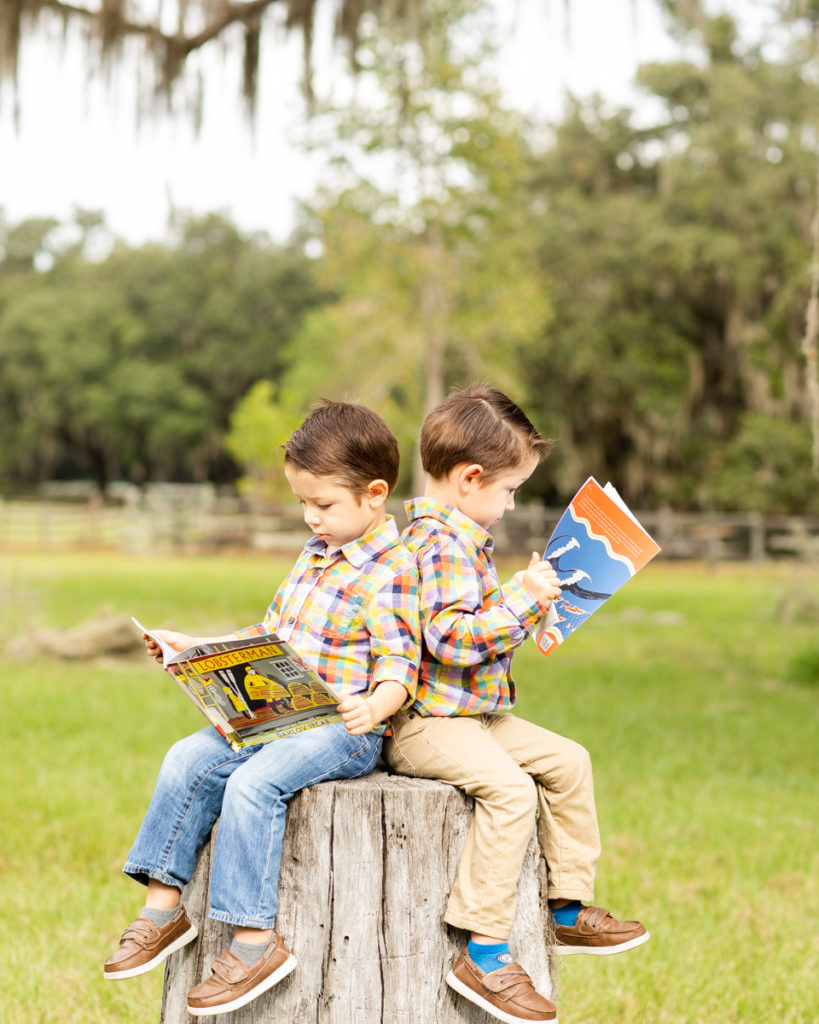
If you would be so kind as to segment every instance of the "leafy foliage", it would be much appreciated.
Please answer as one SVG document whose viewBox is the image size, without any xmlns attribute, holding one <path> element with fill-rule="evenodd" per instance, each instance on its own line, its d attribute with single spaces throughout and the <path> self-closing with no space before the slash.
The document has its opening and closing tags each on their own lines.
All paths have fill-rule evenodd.
<svg viewBox="0 0 819 1024">
<path fill-rule="evenodd" d="M 222 445 L 232 408 L 258 377 L 275 377 L 283 369 L 282 351 L 304 312 L 320 298 L 306 261 L 293 251 L 275 249 L 265 239 L 246 237 L 216 215 L 178 223 L 176 245 L 151 244 L 135 249 L 119 245 L 99 263 L 72 252 L 56 255 L 52 269 L 42 273 L 13 269 L 0 277 L 0 348 L 4 368 L 0 384 L 0 436 L 4 437 L 2 471 L 4 479 L 28 484 L 53 477 L 80 475 L 94 479 L 102 489 L 112 480 L 233 480 L 237 469 Z"/>
<path fill-rule="evenodd" d="M 239 464 L 247 467 L 247 474 L 239 482 L 240 488 L 259 498 L 280 499 L 290 491 L 281 471 L 282 459 L 279 448 L 296 429 L 301 418 L 295 411 L 289 413 L 276 399 L 277 391 L 272 381 L 263 379 L 256 382 L 237 404 L 231 417 L 225 442 L 227 449 Z"/>
<path fill-rule="evenodd" d="M 320 114 L 315 131 L 329 157 L 330 177 L 309 212 L 309 227 L 324 249 L 318 268 L 321 283 L 338 294 L 335 301 L 310 315 L 292 346 L 293 357 L 282 387 L 282 402 L 301 408 L 318 394 L 358 399 L 376 406 L 398 432 L 405 454 L 411 453 L 422 413 L 442 398 L 449 385 L 484 376 L 511 390 L 520 390 L 529 350 L 549 317 L 549 304 L 535 262 L 537 239 L 525 189 L 526 149 L 522 119 L 502 106 L 495 82 L 481 70 L 488 50 L 481 3 L 429 0 L 420 33 L 379 29 L 374 22 L 364 22 L 356 56 L 360 67 L 356 96 Z"/>
<path fill-rule="evenodd" d="M 537 166 L 535 188 L 548 208 L 541 259 L 553 287 L 555 318 L 542 347 L 535 377 L 545 417 L 551 414 L 560 436 L 555 470 L 565 489 L 586 470 L 613 475 L 635 502 L 670 502 L 678 506 L 817 510 L 816 489 L 798 478 L 806 456 L 808 398 L 799 346 L 807 297 L 818 94 L 815 79 L 806 73 L 798 38 L 795 51 L 771 58 L 739 41 L 733 21 L 724 15 L 699 20 L 703 59 L 643 67 L 639 80 L 663 106 L 653 124 L 637 126 L 631 111 L 608 111 L 601 101 L 575 102 Z"/>
<path fill-rule="evenodd" d="M 632 505 L 819 513 L 819 490 L 810 474 L 811 402 L 801 342 L 808 299 L 819 136 L 819 80 L 810 14 L 783 13 L 775 48 L 742 40 L 730 15 L 707 16 L 702 4 L 665 4 L 687 46 L 686 58 L 641 68 L 638 79 L 652 102 L 640 111 L 610 108 L 599 98 L 573 101 L 548 134 L 504 106 L 486 69 L 490 34 L 481 0 L 426 0 L 413 25 L 360 19 L 355 53 L 360 75 L 317 112 L 310 131 L 328 158 L 327 175 L 291 248 L 277 249 L 216 217 L 179 223 L 170 242 L 133 249 L 118 245 L 99 258 L 105 227 L 94 212 L 78 212 L 74 226 L 43 219 L 0 225 L 0 481 L 20 487 L 54 476 L 90 475 L 102 486 L 112 478 L 234 481 L 241 463 L 250 487 L 270 493 L 275 446 L 319 396 L 361 400 L 379 409 L 399 436 L 405 458 L 401 487 L 410 489 L 410 454 L 424 411 L 451 387 L 483 376 L 510 392 L 555 441 L 553 456 L 526 489 L 557 505 L 590 473 L 614 480 Z"/>
</svg>

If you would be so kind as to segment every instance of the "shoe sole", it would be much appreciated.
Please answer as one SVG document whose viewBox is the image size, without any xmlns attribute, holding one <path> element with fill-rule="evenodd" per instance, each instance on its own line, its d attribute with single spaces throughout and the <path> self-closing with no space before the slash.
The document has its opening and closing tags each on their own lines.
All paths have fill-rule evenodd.
<svg viewBox="0 0 819 1024">
<path fill-rule="evenodd" d="M 296 958 L 291 954 L 287 960 L 251 990 L 231 1001 L 217 1006 L 195 1007 L 188 1004 L 187 1009 L 188 1013 L 194 1016 L 208 1016 L 221 1014 L 241 1008 L 274 986 L 296 968 L 297 962 Z"/>
<path fill-rule="evenodd" d="M 482 997 L 458 978 L 453 971 L 446 976 L 446 982 L 451 988 L 495 1018 L 508 1024 L 537 1024 L 530 1018 L 523 1018 L 507 1013 Z M 543 1018 L 543 1024 L 558 1024 L 558 1017 L 549 1018 Z"/>
<path fill-rule="evenodd" d="M 198 934 L 196 926 L 191 925 L 190 929 L 164 949 L 151 960 L 137 967 L 120 971 L 104 972 L 103 976 L 104 980 L 117 980 L 130 978 L 146 973 L 162 963 L 169 956 L 195 939 Z"/>
<path fill-rule="evenodd" d="M 620 953 L 636 947 L 648 941 L 651 935 L 647 932 L 637 937 L 615 946 L 576 946 L 557 944 L 556 949 L 557 954 L 563 956 L 575 954 L 598 955 L 610 955 Z"/>
</svg>

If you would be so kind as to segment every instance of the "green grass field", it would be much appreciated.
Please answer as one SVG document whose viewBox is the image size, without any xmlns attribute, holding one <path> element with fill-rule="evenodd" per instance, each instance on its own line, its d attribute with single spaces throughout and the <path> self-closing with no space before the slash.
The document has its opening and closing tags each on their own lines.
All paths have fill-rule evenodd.
<svg viewBox="0 0 819 1024">
<path fill-rule="evenodd" d="M 819 746 L 819 570 L 796 565 L 703 567 L 657 563 L 651 565 L 560 650 L 546 660 L 529 643 L 516 657 L 520 713 L 582 742 L 592 753 L 603 845 L 596 899 L 620 916 L 639 916 L 651 930 L 652 942 L 620 957 L 569 957 L 559 976 L 560 1024 L 814 1024 L 819 1018 L 819 799 L 816 774 Z M 100 964 L 140 905 L 141 891 L 119 871 L 152 790 L 161 756 L 174 739 L 199 726 L 201 717 L 155 665 L 140 656 L 81 663 L 40 657 L 5 661 L 1 685 L 6 754 L 0 798 L 0 915 L 6 947 L 0 962 L 0 1020 L 9 1024 L 146 1024 L 159 1018 L 161 971 L 121 984 L 103 983 Z M 287 565 L 258 557 L 172 559 L 66 555 L 3 556 L 0 571 L 0 646 L 33 628 L 73 626 L 107 607 L 155 626 L 220 631 L 259 620 Z M 805 595 L 782 623 L 778 609 L 792 588 Z"/>
</svg>

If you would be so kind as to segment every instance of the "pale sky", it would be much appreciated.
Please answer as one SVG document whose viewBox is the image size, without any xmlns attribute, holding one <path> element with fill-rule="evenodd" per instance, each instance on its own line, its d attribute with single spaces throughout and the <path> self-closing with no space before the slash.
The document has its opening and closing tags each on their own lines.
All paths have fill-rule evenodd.
<svg viewBox="0 0 819 1024">
<path fill-rule="evenodd" d="M 171 207 L 198 213 L 224 211 L 244 230 L 265 230 L 281 242 L 293 226 L 293 198 L 308 196 L 318 175 L 319 158 L 307 158 L 296 145 L 303 107 L 298 88 L 301 71 L 300 39 L 272 46 L 273 39 L 263 40 L 257 125 L 254 138 L 244 123 L 238 98 L 239 61 L 222 63 L 216 51 L 208 56 L 203 127 L 197 138 L 187 118 L 146 119 L 137 127 L 137 88 L 131 75 L 115 75 L 110 89 L 86 77 L 83 48 L 75 38 L 61 48 L 56 26 L 50 39 L 27 40 L 21 56 L 19 128 L 15 128 L 12 90 L 7 83 L 0 92 L 0 206 L 11 223 L 32 215 L 68 219 L 74 205 L 105 211 L 112 232 L 135 244 L 162 237 Z M 497 72 L 509 102 L 521 109 L 553 120 L 559 118 L 566 89 L 583 96 L 596 91 L 612 102 L 633 102 L 632 77 L 638 62 L 673 58 L 679 49 L 665 34 L 658 4 L 652 0 L 527 0 L 494 0 L 504 42 Z M 320 90 L 328 51 L 328 26 L 319 27 L 316 61 Z M 735 0 L 728 8 L 745 7 L 750 0 Z M 567 37 L 565 7 L 572 13 Z"/>
</svg>

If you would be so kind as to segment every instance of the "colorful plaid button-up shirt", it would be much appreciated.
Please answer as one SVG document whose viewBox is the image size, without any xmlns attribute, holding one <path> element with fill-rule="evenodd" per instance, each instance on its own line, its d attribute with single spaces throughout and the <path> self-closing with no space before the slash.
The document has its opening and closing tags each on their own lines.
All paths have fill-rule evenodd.
<svg viewBox="0 0 819 1024">
<path fill-rule="evenodd" d="M 508 710 L 515 702 L 515 686 L 510 674 L 511 655 L 546 612 L 515 577 L 501 587 L 492 558 L 494 540 L 487 531 L 454 507 L 429 498 L 418 498 L 405 503 L 410 524 L 401 537 L 415 556 L 419 572 L 420 610 L 423 640 L 417 694 L 412 708 L 424 715 L 451 716 Z"/>
<path fill-rule="evenodd" d="M 416 691 L 420 640 L 418 609 L 417 571 L 413 560 L 402 544 L 394 518 L 390 518 L 370 533 L 328 554 L 325 542 L 311 537 L 269 606 L 263 622 L 237 631 L 240 638 L 272 631 L 295 648 L 309 666 L 317 671 L 339 697 L 371 693 L 380 682 L 394 679 L 407 689 L 409 705 Z"/>
</svg>

